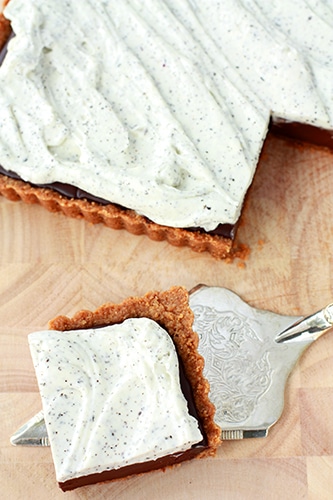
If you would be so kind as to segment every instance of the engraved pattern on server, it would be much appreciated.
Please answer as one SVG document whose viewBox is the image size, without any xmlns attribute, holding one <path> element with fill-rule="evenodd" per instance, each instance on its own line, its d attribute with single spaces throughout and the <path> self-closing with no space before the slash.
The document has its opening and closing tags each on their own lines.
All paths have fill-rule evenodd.
<svg viewBox="0 0 333 500">
<path fill-rule="evenodd" d="M 258 401 L 271 385 L 272 377 L 272 371 L 267 350 L 264 342 L 249 325 L 246 317 L 231 311 L 217 311 L 214 307 L 202 306 L 193 306 L 193 311 L 195 315 L 194 328 L 199 336 L 199 351 L 206 360 L 204 373 L 211 385 L 210 397 L 216 408 L 216 416 L 219 422 L 227 422 L 238 423 L 243 422 L 250 416 L 257 405 Z"/>
</svg>

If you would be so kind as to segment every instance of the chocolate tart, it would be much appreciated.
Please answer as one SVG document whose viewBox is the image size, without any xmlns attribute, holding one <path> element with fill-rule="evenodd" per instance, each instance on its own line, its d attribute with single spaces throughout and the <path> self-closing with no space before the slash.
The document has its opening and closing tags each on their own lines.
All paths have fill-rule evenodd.
<svg viewBox="0 0 333 500">
<path fill-rule="evenodd" d="M 255 160 L 259 161 L 260 152 L 267 133 L 282 135 L 296 141 L 305 141 L 318 146 L 333 148 L 332 119 L 328 100 L 330 89 L 325 78 L 318 82 L 311 68 L 312 62 L 315 69 L 320 65 L 319 75 L 331 75 L 330 68 L 329 49 L 323 45 L 325 50 L 317 58 L 313 56 L 303 35 L 288 26 L 295 22 L 290 14 L 290 20 L 283 16 L 283 10 L 289 6 L 284 1 L 280 11 L 275 13 L 275 7 L 268 7 L 264 1 L 258 11 L 255 1 L 248 10 L 235 3 L 235 13 L 239 8 L 240 20 L 247 26 L 253 45 L 253 51 L 257 50 L 258 31 L 269 38 L 277 63 L 265 72 L 260 65 L 253 71 L 254 79 L 258 79 L 259 85 L 255 91 L 246 84 L 247 74 L 242 74 L 234 57 L 239 59 L 245 72 L 251 65 L 244 61 L 244 47 L 235 45 L 234 38 L 229 39 L 232 45 L 225 54 L 220 54 L 212 44 L 212 58 L 226 57 L 225 64 L 219 65 L 226 70 L 218 77 L 228 79 L 235 88 L 230 95 L 244 99 L 244 112 L 242 106 L 235 107 L 228 93 L 222 95 L 223 120 L 231 119 L 230 126 L 234 135 L 220 140 L 228 148 L 243 152 L 235 156 L 233 167 L 222 165 L 229 160 L 221 160 L 221 167 L 217 164 L 216 171 L 226 170 L 227 174 L 218 189 L 218 193 L 226 191 L 225 199 L 231 198 L 230 206 L 238 205 L 234 215 L 215 223 L 215 229 L 204 229 L 205 223 L 189 225 L 183 228 L 155 222 L 146 215 L 140 215 L 143 211 L 126 208 L 125 204 L 115 203 L 111 196 L 107 199 L 65 182 L 35 183 L 25 181 L 12 169 L 0 168 L 0 194 L 14 201 L 22 200 L 27 203 L 38 203 L 51 212 L 61 212 L 67 216 L 84 219 L 92 223 L 102 223 L 113 229 L 125 229 L 133 234 L 144 234 L 156 241 L 165 240 L 176 246 L 187 246 L 198 252 L 206 251 L 216 258 L 222 259 L 231 255 L 240 214 L 252 177 L 247 171 L 255 168 Z M 306 1 L 298 13 L 300 22 L 304 24 L 304 32 L 322 26 L 322 13 L 326 8 L 323 3 L 317 16 L 309 16 Z M 0 20 L 0 47 L 4 46 L 2 58 L 7 54 L 5 44 L 11 29 L 8 21 L 1 15 Z M 262 101 L 260 85 L 266 78 L 266 88 L 273 88 L 277 98 L 275 106 L 264 96 Z M 217 74 L 210 69 L 207 93 L 217 101 L 219 97 L 212 85 Z M 182 17 L 183 29 L 191 14 L 191 3 L 184 9 L 190 9 L 184 17 L 184 12 L 174 13 L 176 24 Z M 213 211 L 204 194 L 200 197 L 201 210 L 206 214 Z M 233 185 L 236 177 L 240 179 L 245 175 L 248 179 L 239 191 L 233 191 Z M 212 140 L 213 133 L 209 133 L 202 127 L 201 134 L 196 143 Z M 236 14 L 230 11 L 230 16 L 223 16 L 227 33 L 228 24 Z M 251 159 L 248 164 L 237 161 L 241 157 L 246 159 L 249 154 Z M 290 77 L 284 77 L 283 71 L 278 71 L 280 67 L 284 69 L 285 65 Z M 285 100 L 294 110 L 282 108 Z M 212 4 L 207 11 L 221 8 Z M 212 150 L 220 143 L 214 139 Z M 192 122 L 203 117 L 193 115 Z M 217 45 L 220 37 L 213 32 Z M 329 36 L 329 19 L 325 27 Z M 216 192 L 213 197 L 220 208 Z M 224 134 L 226 129 L 221 126 L 220 134 Z M 248 21 L 252 14 L 255 23 Z M 238 124 L 239 112 L 243 121 Z M 175 147 L 178 158 L 181 152 Z M 226 36 L 221 26 L 221 36 Z M 309 94 L 308 100 L 302 94 Z M 264 73 L 258 77 L 259 70 Z M 194 46 L 194 51 L 198 50 L 198 46 Z M 136 197 L 141 198 L 138 191 Z"/>
<path fill-rule="evenodd" d="M 141 297 L 131 297 L 119 304 L 104 304 L 95 311 L 80 311 L 72 318 L 60 316 L 48 322 L 50 330 L 31 334 L 29 340 L 42 398 L 44 413 L 58 480 L 60 488 L 65 491 L 96 482 L 114 480 L 154 470 L 172 467 L 186 460 L 214 455 L 220 442 L 221 430 L 214 422 L 215 408 L 208 398 L 209 384 L 203 376 L 203 359 L 197 351 L 198 337 L 192 330 L 193 314 L 188 304 L 188 293 L 183 287 L 174 287 L 165 292 L 150 292 Z M 167 400 L 159 401 L 157 421 L 152 415 L 161 395 L 150 394 L 150 380 L 160 381 L 161 387 L 173 376 L 170 351 L 163 352 L 163 337 L 153 338 L 160 332 L 155 330 L 144 330 L 152 324 L 171 340 L 178 357 L 179 371 L 177 375 L 188 413 L 187 418 L 179 418 L 180 413 L 174 411 L 173 401 L 179 402 L 168 389 Z M 146 454 L 149 450 L 144 437 L 157 449 L 161 441 L 171 438 L 170 431 L 163 428 L 168 424 L 182 439 L 186 432 L 187 419 L 191 419 L 191 426 L 197 426 L 195 443 L 183 446 L 182 450 L 159 455 L 155 458 L 135 460 L 130 455 L 121 466 L 121 456 L 118 452 L 122 445 L 124 455 L 138 439 Z M 126 326 L 129 322 L 130 333 L 126 337 L 116 329 Z M 144 376 L 136 376 L 138 366 L 147 377 L 147 384 Z M 158 428 L 159 441 L 155 445 L 154 430 Z M 94 467 L 82 466 L 84 461 L 93 462 Z M 151 358 L 145 346 L 153 345 Z M 110 343 L 110 347 L 103 351 L 103 342 Z M 125 369 L 126 363 L 132 363 L 130 370 Z M 134 330 L 142 322 L 143 330 Z M 136 392 L 131 390 L 137 383 L 139 388 Z M 113 460 L 117 460 L 117 466 L 113 467 Z M 114 370 L 108 379 L 109 369 Z M 134 412 L 134 418 L 131 427 L 131 419 Z M 133 357 L 132 341 L 135 353 Z"/>
</svg>

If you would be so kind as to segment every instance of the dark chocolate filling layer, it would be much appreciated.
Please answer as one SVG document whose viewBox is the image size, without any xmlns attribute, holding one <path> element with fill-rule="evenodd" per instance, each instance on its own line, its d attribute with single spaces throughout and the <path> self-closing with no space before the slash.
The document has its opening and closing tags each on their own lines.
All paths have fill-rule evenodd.
<svg viewBox="0 0 333 500">
<path fill-rule="evenodd" d="M 194 458 L 202 451 L 202 445 L 201 448 L 192 448 L 182 453 L 168 455 L 159 459 L 131 465 L 123 467 L 118 469 L 96 473 L 71 479 L 61 483 L 58 483 L 60 488 L 64 491 L 68 491 L 80 487 L 104 481 L 109 481 L 124 478 L 131 475 L 141 474 L 159 469 L 163 469 L 180 463 L 186 460 Z"/>
<path fill-rule="evenodd" d="M 322 129 L 313 125 L 297 123 L 277 118 L 270 121 L 269 130 L 273 134 L 299 142 L 306 143 L 316 146 L 323 147 L 333 150 L 333 130 Z"/>
<path fill-rule="evenodd" d="M 34 184 L 29 182 L 30 185 L 35 187 L 51 189 L 64 196 L 70 199 L 84 199 L 90 202 L 94 202 L 103 205 L 107 205 L 111 203 L 121 208 L 126 209 L 117 204 L 95 196 L 81 189 L 68 184 L 57 182 L 46 184 Z M 207 232 L 200 228 L 186 228 L 186 230 L 194 232 L 199 232 L 208 234 L 221 236 L 230 239 L 234 238 L 237 226 L 229 224 L 219 224 L 215 230 Z M 22 180 L 20 176 L 14 172 L 10 171 L 6 171 L 0 164 L 0 174 L 5 175 L 13 179 Z"/>
</svg>

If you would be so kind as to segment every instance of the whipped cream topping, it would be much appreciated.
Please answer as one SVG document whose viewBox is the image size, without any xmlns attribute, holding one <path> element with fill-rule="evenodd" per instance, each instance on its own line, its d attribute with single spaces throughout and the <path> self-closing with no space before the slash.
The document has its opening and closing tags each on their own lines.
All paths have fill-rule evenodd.
<svg viewBox="0 0 333 500">
<path fill-rule="evenodd" d="M 330 2 L 317 0 L 233 0 L 200 2 L 195 0 L 149 0 L 145 1 L 87 0 L 64 2 L 48 0 L 11 0 L 4 13 L 12 22 L 16 36 L 9 44 L 8 54 L 0 70 L 0 165 L 17 173 L 25 180 L 38 184 L 58 181 L 76 186 L 94 195 L 130 208 L 158 223 L 176 227 L 198 226 L 210 231 L 220 223 L 235 223 L 239 217 L 245 194 L 252 180 L 271 116 L 333 130 L 333 9 Z"/>
<path fill-rule="evenodd" d="M 146 461 L 186 450 L 203 439 L 196 420 L 189 414 L 186 400 L 180 388 L 178 360 L 174 345 L 168 333 L 155 322 L 146 318 L 128 319 L 120 324 L 97 329 L 62 332 L 51 330 L 29 334 L 29 343 L 42 400 L 45 419 L 58 481 L 63 482 L 69 479 Z"/>
</svg>

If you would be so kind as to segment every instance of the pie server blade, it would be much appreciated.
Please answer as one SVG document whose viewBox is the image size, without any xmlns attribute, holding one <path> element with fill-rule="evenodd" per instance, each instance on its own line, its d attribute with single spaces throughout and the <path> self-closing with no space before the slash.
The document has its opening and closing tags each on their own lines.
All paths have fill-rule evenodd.
<svg viewBox="0 0 333 500">
<path fill-rule="evenodd" d="M 268 430 L 279 418 L 283 410 L 285 386 L 288 377 L 301 354 L 311 343 L 333 326 L 333 303 L 309 317 L 286 316 L 252 307 L 229 289 L 200 285 L 190 291 L 190 304 L 195 316 L 193 328 L 199 335 L 199 351 L 205 360 L 204 374 L 210 384 L 210 398 L 216 407 L 216 421 L 222 430 L 222 440 L 267 436 Z"/>
<path fill-rule="evenodd" d="M 222 440 L 231 440 L 266 436 L 270 427 L 279 419 L 284 407 L 284 394 L 286 381 L 296 362 L 306 348 L 315 340 L 333 327 L 333 303 L 309 317 L 284 316 L 265 310 L 256 309 L 245 302 L 233 292 L 224 288 L 199 285 L 190 291 L 189 302 L 194 314 L 194 322 L 193 329 L 199 334 L 199 343 L 198 350 L 205 360 L 204 374 L 210 384 L 210 398 L 216 408 L 215 422 L 222 428 Z M 24 424 L 11 438 L 10 442 L 14 445 L 48 446 L 49 443 L 42 410 Z"/>
</svg>

